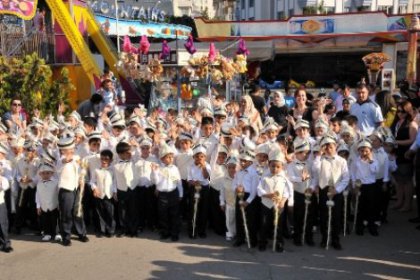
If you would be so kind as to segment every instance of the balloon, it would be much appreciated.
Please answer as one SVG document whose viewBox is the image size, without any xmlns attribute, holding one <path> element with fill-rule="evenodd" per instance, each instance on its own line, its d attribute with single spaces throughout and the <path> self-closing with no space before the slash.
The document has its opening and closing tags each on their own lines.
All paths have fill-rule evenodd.
<svg viewBox="0 0 420 280">
<path fill-rule="evenodd" d="M 209 63 L 210 62 L 214 62 L 215 59 L 217 54 L 215 45 L 213 44 L 215 43 L 210 43 L 208 58 Z"/>
<path fill-rule="evenodd" d="M 144 54 L 148 54 L 150 48 L 150 44 L 148 40 L 147 36 L 143 35 L 141 38 L 139 49 L 139 53 Z"/>
<path fill-rule="evenodd" d="M 159 57 L 162 60 L 164 60 L 171 56 L 170 55 L 171 50 L 166 40 L 165 39 L 162 43 L 162 49 L 161 53 Z"/>
<path fill-rule="evenodd" d="M 192 35 L 189 35 L 189 36 L 186 43 L 185 42 L 184 46 L 188 53 L 190 53 L 192 55 L 197 51 L 194 45 L 193 39 Z"/>
<path fill-rule="evenodd" d="M 246 44 L 244 39 L 243 41 L 242 37 L 239 41 L 239 45 L 238 47 L 237 54 L 242 54 L 248 56 L 250 53 L 251 52 L 247 49 Z"/>
</svg>

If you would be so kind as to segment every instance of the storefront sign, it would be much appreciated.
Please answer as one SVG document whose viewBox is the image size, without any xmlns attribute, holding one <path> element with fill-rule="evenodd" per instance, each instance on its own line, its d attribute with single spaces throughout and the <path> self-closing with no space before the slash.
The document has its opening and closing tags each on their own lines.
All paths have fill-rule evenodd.
<svg viewBox="0 0 420 280">
<path fill-rule="evenodd" d="M 27 0 L 15 1 L 7 0 L 4 0 L 0 1 L 0 14 L 9 14 L 14 15 L 25 20 L 29 20 L 33 18 L 34 17 L 36 12 L 37 0 Z"/>
<path fill-rule="evenodd" d="M 131 19 L 135 20 L 156 21 L 165 21 L 166 12 L 162 10 L 157 7 L 157 2 L 154 6 L 150 6 L 146 7 L 142 6 L 138 6 L 125 3 L 117 3 L 118 13 L 118 19 Z M 115 18 L 115 1 L 109 0 L 98 0 L 94 1 L 88 1 L 88 4 L 95 13 L 106 16 Z"/>
</svg>

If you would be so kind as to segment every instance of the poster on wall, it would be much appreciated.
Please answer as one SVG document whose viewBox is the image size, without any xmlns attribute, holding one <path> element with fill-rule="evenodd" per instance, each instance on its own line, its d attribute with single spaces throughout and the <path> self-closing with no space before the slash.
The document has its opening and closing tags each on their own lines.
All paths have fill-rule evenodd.
<svg viewBox="0 0 420 280">
<path fill-rule="evenodd" d="M 7 14 L 14 15 L 25 20 L 30 20 L 36 15 L 37 0 L 1 0 L 0 3 L 0 14 Z"/>
<path fill-rule="evenodd" d="M 382 84 L 381 86 L 382 90 L 387 90 L 391 91 L 394 89 L 395 81 L 394 69 L 388 68 L 386 68 L 382 70 Z"/>
</svg>

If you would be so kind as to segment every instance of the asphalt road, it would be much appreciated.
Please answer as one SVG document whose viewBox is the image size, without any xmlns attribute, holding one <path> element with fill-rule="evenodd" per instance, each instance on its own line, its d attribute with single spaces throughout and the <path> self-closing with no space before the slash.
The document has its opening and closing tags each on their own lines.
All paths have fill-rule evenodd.
<svg viewBox="0 0 420 280">
<path fill-rule="evenodd" d="M 342 238 L 343 251 L 336 251 L 332 249 L 327 251 L 318 247 L 295 247 L 290 241 L 286 241 L 284 253 L 250 251 L 245 248 L 234 248 L 221 237 L 210 234 L 207 239 L 191 240 L 183 234 L 179 242 L 159 241 L 157 234 L 145 232 L 138 238 L 97 238 L 90 234 L 90 243 L 81 243 L 75 240 L 69 248 L 57 244 L 40 242 L 40 237 L 28 234 L 12 237 L 14 252 L 9 254 L 0 253 L 0 279 L 69 279 L 73 280 L 90 279 L 420 279 L 420 231 L 415 229 L 413 224 L 408 223 L 407 219 L 413 216 L 415 212 L 403 214 L 391 211 L 388 224 L 381 227 L 379 237 L 373 237 L 368 234 L 361 236 L 352 235 Z M 314 239 L 319 242 L 320 237 L 318 233 Z"/>
</svg>

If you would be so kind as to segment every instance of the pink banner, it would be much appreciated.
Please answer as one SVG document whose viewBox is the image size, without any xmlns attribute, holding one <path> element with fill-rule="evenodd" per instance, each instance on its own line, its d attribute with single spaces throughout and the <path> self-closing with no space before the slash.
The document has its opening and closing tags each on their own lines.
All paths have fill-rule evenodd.
<svg viewBox="0 0 420 280">
<path fill-rule="evenodd" d="M 16 16 L 25 20 L 29 20 L 33 18 L 35 16 L 37 4 L 37 0 L 1 0 L 0 3 L 0 14 L 11 14 Z"/>
</svg>

